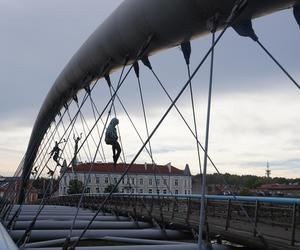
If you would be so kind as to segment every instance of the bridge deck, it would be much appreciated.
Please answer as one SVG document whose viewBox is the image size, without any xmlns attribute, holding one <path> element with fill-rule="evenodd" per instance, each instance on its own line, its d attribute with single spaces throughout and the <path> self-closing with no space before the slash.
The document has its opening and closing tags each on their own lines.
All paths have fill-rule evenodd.
<svg viewBox="0 0 300 250">
<path fill-rule="evenodd" d="M 207 217 L 207 230 L 211 238 L 219 238 L 242 244 L 242 245 L 265 249 L 264 248 L 263 240 L 273 249 L 300 249 L 300 208 L 299 210 L 300 199 L 267 199 L 255 197 L 249 198 L 241 198 L 221 196 L 208 197 L 206 205 Z M 138 220 L 142 220 L 159 224 L 162 228 L 185 229 L 195 233 L 198 229 L 199 213 L 200 201 L 198 196 L 189 195 L 189 196 L 150 195 L 144 194 L 115 194 L 111 199 L 105 209 L 119 215 L 129 215 Z M 84 206 L 93 209 L 97 209 L 105 197 L 105 194 L 90 194 L 85 196 L 83 202 Z M 72 206 L 76 206 L 79 196 L 73 195 L 68 197 L 64 196 L 51 199 L 51 204 L 63 204 Z"/>
</svg>

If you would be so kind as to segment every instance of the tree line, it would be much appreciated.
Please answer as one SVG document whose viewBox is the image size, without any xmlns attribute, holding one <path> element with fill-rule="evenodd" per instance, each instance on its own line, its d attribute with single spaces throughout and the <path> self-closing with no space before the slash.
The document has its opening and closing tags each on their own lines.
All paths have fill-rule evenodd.
<svg viewBox="0 0 300 250">
<path fill-rule="evenodd" d="M 275 183 L 282 184 L 300 184 L 300 178 L 292 179 L 282 177 L 278 177 L 270 178 L 252 175 L 236 175 L 227 173 L 223 174 L 219 174 L 216 173 L 212 174 L 207 174 L 207 183 L 208 185 L 213 184 L 226 184 L 235 186 L 244 187 L 249 189 L 253 189 L 258 187 L 264 184 L 271 184 Z M 200 178 L 199 174 L 195 176 L 194 175 L 193 180 L 199 180 Z"/>
</svg>

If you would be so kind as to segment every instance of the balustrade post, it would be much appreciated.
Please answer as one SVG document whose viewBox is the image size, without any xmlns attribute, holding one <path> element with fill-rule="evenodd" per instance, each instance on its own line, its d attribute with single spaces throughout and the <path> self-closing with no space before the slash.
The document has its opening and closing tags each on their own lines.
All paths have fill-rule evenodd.
<svg viewBox="0 0 300 250">
<path fill-rule="evenodd" d="M 295 242 L 295 237 L 296 225 L 297 213 L 296 215 L 297 211 L 297 206 L 295 202 L 293 206 L 292 222 L 292 230 L 291 241 L 291 245 L 294 246 Z"/>
<path fill-rule="evenodd" d="M 230 225 L 231 210 L 231 201 L 229 198 L 227 206 L 227 214 L 226 221 L 225 230 L 227 231 Z"/>
<path fill-rule="evenodd" d="M 186 216 L 186 220 L 185 218 L 187 225 L 190 225 L 189 220 L 190 216 L 191 204 L 190 198 L 188 198 L 187 201 L 187 205 Z"/>
<path fill-rule="evenodd" d="M 256 201 L 255 210 L 254 224 L 255 228 L 254 226 L 254 230 L 253 234 L 255 238 L 257 234 L 257 229 L 256 231 L 258 220 L 258 215 L 259 207 L 259 203 L 260 202 Z"/>
</svg>

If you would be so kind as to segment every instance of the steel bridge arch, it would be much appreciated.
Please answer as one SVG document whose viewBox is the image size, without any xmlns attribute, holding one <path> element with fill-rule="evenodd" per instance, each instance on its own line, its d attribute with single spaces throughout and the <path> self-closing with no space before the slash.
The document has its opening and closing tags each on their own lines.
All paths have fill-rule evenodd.
<svg viewBox="0 0 300 250">
<path fill-rule="evenodd" d="M 178 0 L 125 0 L 87 40 L 74 55 L 57 78 L 45 99 L 41 107 L 33 128 L 25 156 L 22 170 L 21 185 L 18 201 L 21 205 L 24 200 L 27 185 L 31 170 L 40 144 L 49 126 L 62 107 L 80 90 L 87 86 L 94 80 L 103 77 L 105 73 L 114 71 L 123 66 L 126 56 L 131 64 L 138 55 L 140 49 L 151 36 L 153 36 L 151 43 L 145 52 L 146 56 L 156 53 L 161 50 L 176 46 L 182 42 L 190 40 L 208 33 L 207 20 L 218 13 L 220 22 L 219 29 L 225 26 L 227 18 L 236 2 L 235 0 L 220 1 L 216 0 L 190 0 L 186 1 Z M 236 21 L 250 20 L 283 9 L 292 7 L 300 4 L 300 0 L 248 0 L 246 9 Z"/>
</svg>

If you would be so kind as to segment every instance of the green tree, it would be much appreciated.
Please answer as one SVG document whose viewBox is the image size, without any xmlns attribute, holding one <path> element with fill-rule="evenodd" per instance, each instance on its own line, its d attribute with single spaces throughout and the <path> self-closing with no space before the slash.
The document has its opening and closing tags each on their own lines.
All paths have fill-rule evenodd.
<svg viewBox="0 0 300 250">
<path fill-rule="evenodd" d="M 72 180 L 70 180 L 69 183 L 68 194 L 75 194 L 82 193 L 83 189 L 83 183 L 81 181 L 74 179 Z"/>
<path fill-rule="evenodd" d="M 249 189 L 248 188 L 244 188 L 240 191 L 239 195 L 244 196 L 250 196 L 251 194 Z"/>
<path fill-rule="evenodd" d="M 113 190 L 114 186 L 115 185 L 111 184 L 107 186 L 106 187 L 104 191 L 104 193 L 109 193 Z M 117 187 L 115 191 L 114 192 L 114 193 L 118 193 L 119 192 L 118 187 Z"/>
</svg>

